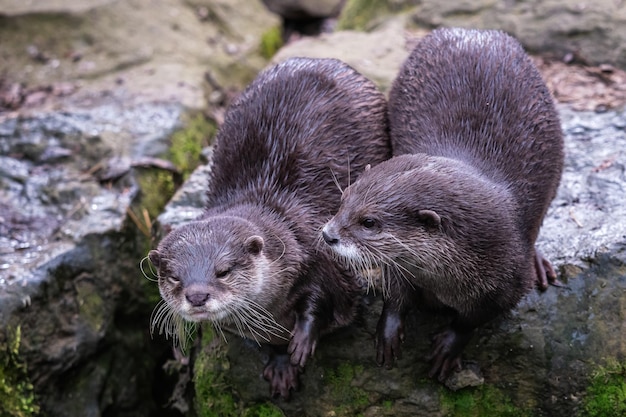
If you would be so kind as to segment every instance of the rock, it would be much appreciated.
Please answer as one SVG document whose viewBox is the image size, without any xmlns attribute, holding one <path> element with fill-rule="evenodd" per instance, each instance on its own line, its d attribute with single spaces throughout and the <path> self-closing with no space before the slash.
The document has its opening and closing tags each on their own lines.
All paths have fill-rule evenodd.
<svg viewBox="0 0 626 417">
<path fill-rule="evenodd" d="M 519 1 L 497 0 L 462 1 L 449 2 L 433 0 L 397 0 L 386 2 L 373 2 L 369 0 L 348 0 L 342 11 L 338 25 L 342 29 L 371 29 L 391 16 L 401 12 L 410 16 L 413 28 L 432 29 L 440 26 L 494 29 L 501 29 L 518 38 L 527 49 L 535 53 L 549 53 L 567 62 L 575 61 L 595 65 L 610 64 L 626 70 L 626 4 L 609 0 L 601 0 L 593 2 L 565 2 L 558 0 L 529 0 Z"/>
<path fill-rule="evenodd" d="M 3 58 L 0 62 L 0 78 L 6 77 L 10 84 L 19 83 L 31 86 L 49 85 L 72 80 L 77 83 L 77 91 L 69 97 L 56 100 L 43 96 L 33 105 L 66 106 L 71 100 L 83 105 L 85 100 L 93 100 L 95 95 L 113 95 L 128 102 L 167 101 L 179 103 L 191 108 L 203 108 L 205 104 L 205 89 L 209 95 L 212 87 L 204 84 L 204 74 L 208 69 L 221 86 L 242 88 L 266 64 L 259 52 L 261 34 L 278 24 L 278 19 L 266 10 L 259 0 L 201 0 L 190 2 L 179 0 L 141 0 L 133 2 L 102 0 L 81 1 L 59 0 L 52 2 L 16 2 L 12 0 L 0 0 L 0 37 L 3 41 Z M 29 49 L 35 51 L 35 57 L 25 52 Z M 54 13 L 53 18 L 46 14 L 44 10 Z"/>
<path fill-rule="evenodd" d="M 591 64 L 611 64 L 626 69 L 626 7 L 625 3 L 608 0 L 600 0 L 592 2 L 565 2 L 557 0 L 532 0 L 513 2 L 502 0 L 467 1 L 457 2 L 445 2 L 434 0 L 424 0 L 411 9 L 413 23 L 421 27 L 456 26 L 463 27 L 501 29 L 518 38 L 527 49 L 533 52 L 550 52 L 562 59 L 572 59 Z"/>
<path fill-rule="evenodd" d="M 473 362 L 464 362 L 460 371 L 454 373 L 448 377 L 444 383 L 446 387 L 453 391 L 457 391 L 464 388 L 480 386 L 484 384 L 484 378 L 477 363 Z"/>
<path fill-rule="evenodd" d="M 133 144 L 157 138 L 164 143 L 170 133 L 178 126 L 182 108 L 176 105 L 144 105 L 134 108 L 122 108 L 110 105 L 88 110 L 7 119 L 0 122 L 0 151 L 3 155 L 0 178 L 0 343 L 19 326 L 22 335 L 20 353 L 29 366 L 30 374 L 43 409 L 49 415 L 75 415 L 100 416 L 104 409 L 116 410 L 133 409 L 140 397 L 150 398 L 149 381 L 152 371 L 146 371 L 145 364 L 156 361 L 136 355 L 135 350 L 156 353 L 149 341 L 148 332 L 150 305 L 144 294 L 146 285 L 137 268 L 143 249 L 125 226 L 128 210 L 139 189 L 131 174 L 102 184 L 89 171 L 110 154 L 136 156 Z M 146 401 L 138 407 L 146 412 L 155 407 L 153 403 Z M 139 323 L 139 329 L 124 328 L 126 320 Z M 55 154 L 63 148 L 62 158 L 49 158 L 51 148 Z M 110 399 L 101 397 L 102 392 L 109 392 Z"/>
<path fill-rule="evenodd" d="M 369 33 L 350 31 L 341 31 L 327 34 L 323 34 L 316 38 L 304 38 L 286 45 L 272 58 L 273 64 L 291 57 L 302 56 L 317 58 L 337 58 L 347 63 L 372 80 L 384 91 L 388 89 L 397 72 L 404 60 L 408 55 L 408 50 L 404 49 L 406 32 L 405 28 L 406 22 L 403 16 L 389 20 L 375 30 Z M 416 32 L 416 36 L 420 34 L 426 32 Z"/>
</svg>

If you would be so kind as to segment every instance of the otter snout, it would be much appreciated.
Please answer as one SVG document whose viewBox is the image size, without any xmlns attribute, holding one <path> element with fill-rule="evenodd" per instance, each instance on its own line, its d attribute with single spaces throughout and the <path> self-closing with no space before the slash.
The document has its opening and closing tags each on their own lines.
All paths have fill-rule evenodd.
<svg viewBox="0 0 626 417">
<path fill-rule="evenodd" d="M 195 285 L 191 285 L 185 289 L 185 297 L 188 302 L 194 307 L 199 307 L 203 306 L 210 297 L 210 293 L 205 290 L 204 286 Z"/>
<path fill-rule="evenodd" d="M 339 243 L 339 237 L 338 235 L 329 224 L 328 222 L 323 228 L 322 231 L 322 236 L 324 240 L 327 244 L 331 246 L 335 245 Z"/>
</svg>

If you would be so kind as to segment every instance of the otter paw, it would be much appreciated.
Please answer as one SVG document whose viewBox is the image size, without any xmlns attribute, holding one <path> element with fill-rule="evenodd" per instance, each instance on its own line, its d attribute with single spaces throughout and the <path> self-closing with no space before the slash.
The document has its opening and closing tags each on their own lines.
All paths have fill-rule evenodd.
<svg viewBox="0 0 626 417">
<path fill-rule="evenodd" d="M 445 381 L 454 371 L 460 371 L 462 368 L 461 353 L 469 338 L 467 335 L 462 335 L 450 329 L 448 329 L 434 336 L 432 343 L 432 350 L 428 360 L 433 363 L 428 374 L 431 378 L 436 378 L 441 382 Z"/>
<path fill-rule="evenodd" d="M 289 400 L 291 391 L 297 391 L 299 384 L 298 376 L 301 371 L 301 369 L 297 366 L 292 365 L 288 355 L 275 355 L 267 363 L 263 371 L 263 376 L 265 380 L 269 382 L 270 388 L 270 396 L 273 398 L 281 397 L 286 400 Z"/>
<path fill-rule="evenodd" d="M 402 318 L 397 314 L 382 314 L 378 322 L 376 337 L 376 361 L 379 366 L 385 366 L 386 369 L 390 369 L 393 367 L 395 360 L 401 358 L 401 345 L 404 340 L 404 327 Z"/>
</svg>

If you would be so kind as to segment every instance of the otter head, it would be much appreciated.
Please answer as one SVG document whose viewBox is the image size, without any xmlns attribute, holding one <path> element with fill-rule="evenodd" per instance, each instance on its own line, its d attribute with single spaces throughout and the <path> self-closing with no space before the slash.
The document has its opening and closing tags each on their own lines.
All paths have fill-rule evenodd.
<svg viewBox="0 0 626 417">
<path fill-rule="evenodd" d="M 210 321 L 217 326 L 235 327 L 242 334 L 261 330 L 270 333 L 277 328 L 272 316 L 264 307 L 266 294 L 271 293 L 266 284 L 271 262 L 264 253 L 265 241 L 257 227 L 246 220 L 234 217 L 220 216 L 196 221 L 177 228 L 163 239 L 156 250 L 149 251 L 149 258 L 158 270 L 158 286 L 164 302 L 163 311 L 154 314 L 153 328 L 157 325 L 154 321 L 170 320 L 173 314 L 193 322 Z M 159 327 L 167 332 L 168 326 L 160 322 Z"/>
<path fill-rule="evenodd" d="M 462 280 L 480 259 L 503 240 L 496 235 L 505 233 L 506 227 L 513 227 L 510 219 L 500 220 L 508 214 L 497 207 L 508 199 L 507 191 L 493 190 L 493 185 L 458 161 L 421 155 L 404 155 L 390 159 L 364 172 L 357 181 L 344 191 L 338 213 L 323 227 L 322 235 L 326 243 L 354 269 L 366 275 L 369 286 L 386 292 L 391 284 L 389 277 L 406 279 L 412 284 L 423 285 L 434 290 L 447 285 L 463 285 Z"/>
</svg>

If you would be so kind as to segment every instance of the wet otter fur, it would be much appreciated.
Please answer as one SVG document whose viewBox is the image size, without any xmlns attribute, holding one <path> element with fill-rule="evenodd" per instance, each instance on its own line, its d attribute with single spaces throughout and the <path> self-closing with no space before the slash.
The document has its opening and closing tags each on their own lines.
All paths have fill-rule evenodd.
<svg viewBox="0 0 626 417">
<path fill-rule="evenodd" d="M 190 322 L 211 321 L 219 330 L 226 329 L 271 347 L 273 352 L 262 374 L 270 383 L 270 395 L 287 398 L 298 385 L 298 374 L 316 348 L 320 335 L 350 323 L 354 316 L 359 289 L 352 273 L 333 260 L 331 251 L 319 242 L 319 230 L 338 208 L 341 187 L 346 187 L 367 164 L 376 164 L 391 157 L 385 99 L 373 83 L 344 63 L 333 59 L 292 58 L 262 72 L 229 108 L 216 140 L 206 211 L 197 220 L 177 228 L 167 235 L 148 256 L 158 270 L 158 284 L 164 304 L 155 314 L 155 326 L 170 330 L 179 315 Z"/>
<path fill-rule="evenodd" d="M 456 29 L 438 29 L 420 41 L 403 65 L 391 89 L 389 99 L 390 134 L 395 157 L 366 172 L 343 193 L 341 207 L 323 229 L 324 240 L 358 270 L 379 271 L 370 275 L 370 286 L 381 287 L 385 300 L 377 331 L 377 361 L 390 368 L 400 353 L 400 344 L 404 336 L 404 317 L 409 306 L 443 309 L 454 314 L 450 326 L 433 338 L 430 376 L 443 380 L 461 366 L 461 354 L 476 327 L 513 308 L 536 282 L 542 290 L 557 278 L 550 264 L 534 247 L 542 220 L 557 190 L 563 166 L 563 140 L 559 120 L 549 92 L 537 69 L 516 40 L 502 32 Z"/>
</svg>

